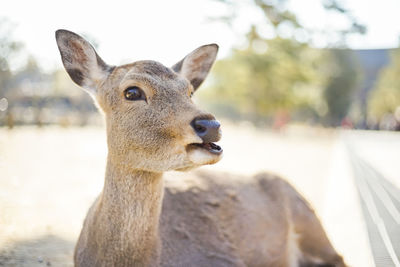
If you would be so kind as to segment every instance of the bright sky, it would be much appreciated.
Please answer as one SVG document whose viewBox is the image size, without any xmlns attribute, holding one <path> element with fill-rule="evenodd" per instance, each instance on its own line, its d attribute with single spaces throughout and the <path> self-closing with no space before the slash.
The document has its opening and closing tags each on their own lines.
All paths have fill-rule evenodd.
<svg viewBox="0 0 400 267">
<path fill-rule="evenodd" d="M 54 37 L 55 30 L 62 28 L 88 35 L 99 43 L 98 52 L 105 61 L 111 64 L 125 63 L 141 59 L 150 59 L 157 60 L 167 65 L 172 65 L 192 50 L 205 43 L 218 43 L 220 47 L 220 57 L 227 55 L 232 47 L 243 42 L 243 36 L 252 23 L 260 24 L 264 21 L 261 13 L 247 4 L 241 4 L 236 12 L 239 16 L 231 29 L 221 22 L 211 22 L 206 18 L 226 14 L 228 10 L 223 4 L 210 0 L 134 0 L 126 1 L 120 0 L 96 1 L 70 0 L 66 1 L 46 0 L 14 0 L 1 3 L 0 18 L 5 17 L 15 24 L 14 38 L 25 43 L 26 51 L 34 55 L 45 70 L 55 67 L 62 67 Z M 355 16 L 368 27 L 368 34 L 364 36 L 357 36 L 350 38 L 349 43 L 352 48 L 377 48 L 398 46 L 400 33 L 400 0 L 367 1 L 363 0 L 347 0 L 345 7 L 350 8 Z M 316 28 L 334 28 L 343 22 L 336 16 L 330 15 L 321 7 L 320 0 L 306 0 L 298 1 L 292 0 L 289 6 L 296 14 L 305 26 Z M 325 41 L 316 37 L 314 41 L 316 46 L 325 46 Z M 264 29 L 268 35 L 268 26 Z"/>
</svg>

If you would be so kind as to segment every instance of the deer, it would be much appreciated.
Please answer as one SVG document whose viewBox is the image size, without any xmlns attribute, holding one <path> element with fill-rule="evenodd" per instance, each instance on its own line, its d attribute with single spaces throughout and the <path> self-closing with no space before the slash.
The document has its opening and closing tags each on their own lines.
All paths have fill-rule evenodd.
<svg viewBox="0 0 400 267">
<path fill-rule="evenodd" d="M 343 259 L 332 246 L 316 214 L 308 202 L 287 181 L 273 174 L 261 173 L 245 179 L 239 175 L 206 171 L 189 171 L 201 166 L 216 163 L 222 158 L 223 150 L 217 143 L 221 137 L 220 124 L 213 115 L 198 108 L 193 101 L 192 96 L 206 78 L 217 56 L 218 44 L 209 44 L 197 48 L 171 67 L 167 67 L 156 61 L 144 60 L 119 66 L 108 65 L 97 53 L 91 44 L 79 35 L 66 30 L 56 30 L 56 40 L 64 67 L 72 80 L 90 94 L 100 111 L 104 114 L 108 151 L 103 189 L 87 213 L 74 253 L 74 266 L 198 266 L 202 267 L 243 266 L 346 266 Z M 174 179 L 166 179 L 163 173 L 174 170 Z"/>
</svg>

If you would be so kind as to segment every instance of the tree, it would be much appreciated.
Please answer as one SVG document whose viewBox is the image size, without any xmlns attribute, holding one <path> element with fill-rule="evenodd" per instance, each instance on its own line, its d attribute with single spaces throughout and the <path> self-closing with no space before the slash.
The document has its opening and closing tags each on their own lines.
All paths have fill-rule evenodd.
<svg viewBox="0 0 400 267">
<path fill-rule="evenodd" d="M 360 69 L 358 66 L 356 58 L 352 51 L 344 49 L 334 49 L 329 51 L 330 53 L 330 57 L 326 64 L 329 64 L 328 68 L 330 71 L 328 75 L 327 84 L 323 94 L 325 100 L 327 105 L 326 123 L 331 126 L 339 126 L 341 122 L 347 115 L 349 110 L 356 90 L 358 86 L 358 82 L 360 81 Z"/>
<path fill-rule="evenodd" d="M 9 90 L 12 85 L 13 80 L 13 76 L 10 69 L 10 61 L 16 54 L 21 48 L 21 44 L 12 39 L 12 27 L 10 23 L 4 19 L 0 18 L 0 99 L 5 98 L 7 99 L 12 92 Z M 0 111 L 0 119 L 4 118 L 8 125 L 12 129 L 14 121 L 12 113 L 10 111 L 10 106 L 12 106 L 12 102 L 8 101 L 8 109 L 4 112 Z"/>
<path fill-rule="evenodd" d="M 4 19 L 0 19 L 0 96 L 4 96 L 8 87 L 9 87 L 9 83 L 12 77 L 10 67 L 10 61 L 16 54 L 22 46 L 20 43 L 12 39 L 12 27 L 10 23 Z"/>
<path fill-rule="evenodd" d="M 264 38 L 260 25 L 253 25 L 247 35 L 247 44 L 245 48 L 239 49 L 234 49 L 229 57 L 216 63 L 210 84 L 211 90 L 207 90 L 200 95 L 213 105 L 215 111 L 227 115 L 241 116 L 257 121 L 266 121 L 280 113 L 290 113 L 292 117 L 304 120 L 328 119 L 330 125 L 335 125 L 347 114 L 355 88 L 357 79 L 356 66 L 354 61 L 342 54 L 347 52 L 331 52 L 327 50 L 319 50 L 311 48 L 307 42 L 307 38 L 299 41 L 291 37 L 304 28 L 298 21 L 295 15 L 286 8 L 286 1 L 255 0 L 251 2 L 265 14 L 265 23 L 271 26 L 275 33 L 275 38 Z M 325 9 L 341 13 L 349 19 L 351 27 L 337 32 L 342 38 L 343 42 L 333 44 L 337 46 L 342 46 L 346 36 L 351 33 L 365 33 L 365 27 L 357 23 L 351 13 L 334 1 L 324 1 Z M 219 0 L 231 6 L 235 6 L 238 1 Z M 223 20 L 231 23 L 236 18 L 234 14 Z M 283 25 L 288 37 L 283 38 L 281 33 Z M 312 34 L 312 30 L 305 29 L 306 34 Z"/>
<path fill-rule="evenodd" d="M 279 36 L 283 27 L 288 36 L 296 36 L 296 33 L 301 32 L 301 35 L 307 35 L 307 37 L 302 41 L 309 42 L 311 37 L 317 33 L 320 39 L 324 35 L 329 47 L 345 47 L 347 36 L 353 34 L 364 34 L 367 30 L 364 24 L 359 23 L 352 13 L 336 0 L 321 0 L 321 4 L 327 12 L 339 13 L 347 22 L 347 26 L 333 30 L 315 29 L 305 28 L 298 20 L 295 14 L 288 9 L 288 0 L 277 0 L 273 1 L 269 0 L 251 0 L 247 1 L 233 0 L 214 0 L 223 3 L 230 7 L 230 13 L 213 19 L 218 19 L 221 21 L 225 22 L 229 25 L 233 25 L 234 21 L 238 16 L 239 6 L 247 3 L 254 6 L 264 14 L 265 19 L 265 23 L 271 26 L 277 36 Z M 259 32 L 261 27 L 256 27 Z"/>
<path fill-rule="evenodd" d="M 400 107 L 400 81 L 399 77 L 400 71 L 400 49 L 396 49 L 391 55 L 391 61 L 389 65 L 382 71 L 377 83 L 374 89 L 370 93 L 368 100 L 368 113 L 369 117 L 375 118 L 379 120 L 386 114 L 394 114 L 397 108 Z"/>
<path fill-rule="evenodd" d="M 320 102 L 321 87 L 324 81 L 319 73 L 318 66 L 323 57 L 323 52 L 310 48 L 306 45 L 293 40 L 278 38 L 266 40 L 259 37 L 253 28 L 247 49 L 234 50 L 231 56 L 216 63 L 211 79 L 211 88 L 205 91 L 202 95 L 211 105 L 224 107 L 227 114 L 243 115 L 247 118 L 256 121 L 267 121 L 278 112 L 298 113 L 307 110 L 317 114 Z M 265 51 L 260 51 L 260 47 L 264 47 Z"/>
</svg>

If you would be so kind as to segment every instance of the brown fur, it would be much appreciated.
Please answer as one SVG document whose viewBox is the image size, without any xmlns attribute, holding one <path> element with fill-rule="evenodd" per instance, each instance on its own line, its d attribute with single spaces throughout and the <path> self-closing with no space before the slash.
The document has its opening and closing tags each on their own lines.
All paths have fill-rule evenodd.
<svg viewBox="0 0 400 267">
<path fill-rule="evenodd" d="M 189 123 L 197 117 L 214 118 L 211 114 L 200 111 L 191 101 L 190 96 L 204 80 L 215 58 L 218 46 L 214 45 L 203 46 L 192 52 L 171 69 L 153 61 L 141 61 L 117 67 L 107 66 L 88 43 L 76 34 L 61 29 L 56 35 L 63 62 L 72 79 L 90 92 L 105 115 L 107 130 L 108 154 L 104 187 L 102 192 L 88 212 L 75 252 L 74 259 L 76 266 L 317 266 L 346 266 L 330 244 L 318 219 L 306 201 L 284 180 L 268 174 L 261 174 L 249 179 L 233 175 L 201 172 L 174 173 L 174 179 L 162 177 L 163 172 L 170 170 L 185 170 L 219 161 L 219 156 L 189 145 L 202 142 Z M 124 89 L 137 85 L 146 95 L 146 100 L 129 101 L 124 98 Z"/>
</svg>

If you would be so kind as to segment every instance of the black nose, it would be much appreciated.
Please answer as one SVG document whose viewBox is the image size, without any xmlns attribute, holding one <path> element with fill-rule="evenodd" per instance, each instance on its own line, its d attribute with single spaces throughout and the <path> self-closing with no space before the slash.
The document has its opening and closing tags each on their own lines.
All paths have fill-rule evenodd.
<svg viewBox="0 0 400 267">
<path fill-rule="evenodd" d="M 215 142 L 219 141 L 221 135 L 220 130 L 220 123 L 214 119 L 195 118 L 191 123 L 191 124 L 195 131 L 198 136 L 202 139 L 204 143 L 208 143 Z"/>
</svg>

